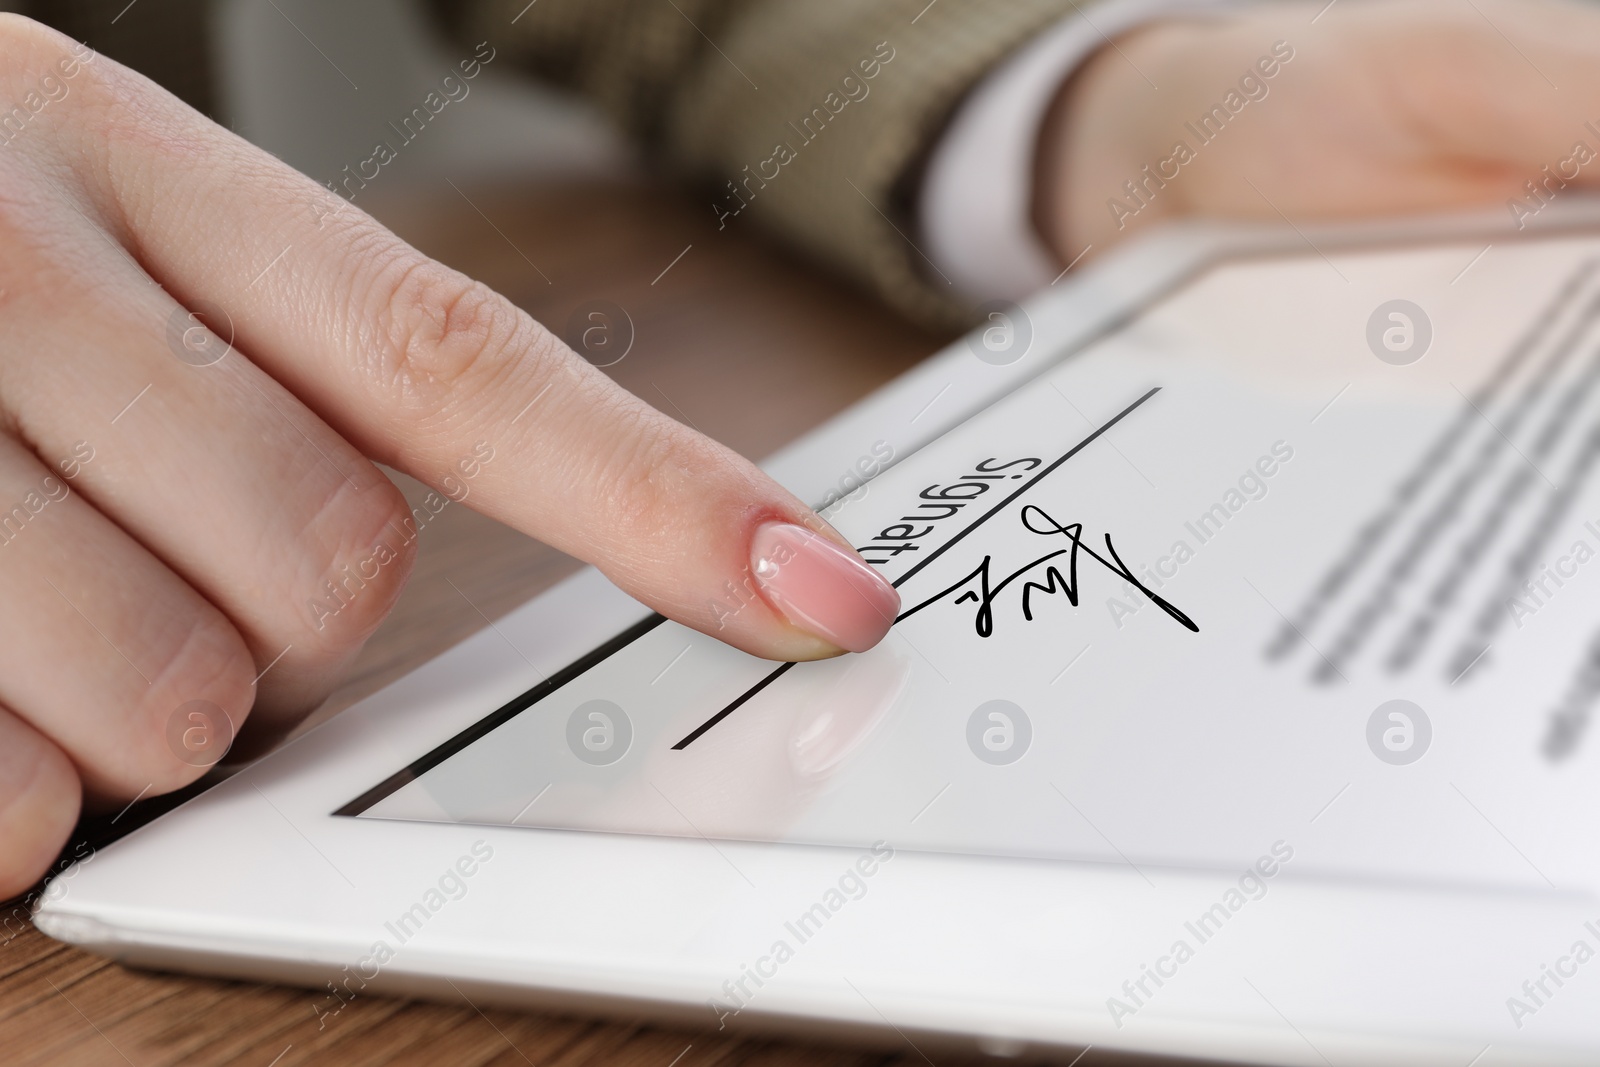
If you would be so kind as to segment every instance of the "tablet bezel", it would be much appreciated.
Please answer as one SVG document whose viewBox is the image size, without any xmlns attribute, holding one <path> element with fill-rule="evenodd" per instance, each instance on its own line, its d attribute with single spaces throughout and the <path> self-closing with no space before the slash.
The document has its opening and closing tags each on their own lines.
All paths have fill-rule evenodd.
<svg viewBox="0 0 1600 1067">
<path fill-rule="evenodd" d="M 655 1015 L 788 1029 L 803 1023 L 893 1040 L 895 1031 L 1070 1048 L 1084 1044 L 1272 1062 L 1314 1062 L 1335 1053 L 1465 1063 L 1483 1046 L 1468 1033 L 1411 1033 L 1397 1020 L 1353 1019 L 1351 1030 L 1300 1034 L 1258 1004 L 1249 1023 L 1220 1023 L 1198 1016 L 1159 1019 L 1134 1031 L 1110 1027 L 1100 1004 L 1062 1003 L 1054 1010 L 1006 996 L 972 999 L 972 980 L 994 962 L 952 937 L 947 956 L 913 976 L 885 962 L 923 922 L 934 923 L 966 893 L 1114 902 L 1133 885 L 1130 871 L 966 856 L 902 855 L 859 918 L 851 944 L 797 963 L 787 989 L 774 988 L 735 1016 L 719 1018 L 707 1002 L 761 933 L 746 917 L 719 918 L 704 906 L 755 887 L 778 913 L 835 876 L 850 850 L 352 819 L 336 815 L 358 794 L 535 691 L 535 686 L 647 620 L 645 610 L 587 570 L 268 757 L 70 868 L 56 879 L 35 912 L 45 933 L 131 963 L 321 986 L 369 953 L 377 915 L 394 915 L 479 840 L 491 846 L 500 865 L 483 864 L 485 906 L 449 908 L 362 989 Z M 1036 341 L 1025 359 L 1002 368 L 978 361 L 961 340 L 771 458 L 763 466 L 804 498 L 821 499 L 831 476 L 884 438 L 903 456 L 1140 314 L 1142 309 L 1217 263 L 1241 256 L 1283 255 L 1446 240 L 1499 242 L 1600 228 L 1600 203 L 1572 199 L 1544 212 L 1526 234 L 1510 233 L 1503 213 L 1339 229 L 1192 226 L 1151 234 L 1025 303 Z M 1238 958 L 1271 956 L 1271 940 L 1333 916 L 1404 914 L 1424 923 L 1440 902 L 1420 895 L 1313 884 L 1300 890 Z M 1537 929 L 1550 918 L 1543 903 L 1471 898 L 1461 913 L 1510 927 Z M 570 925 L 595 917 L 597 894 L 614 926 L 587 940 L 517 913 L 518 902 Z M 1544 1044 L 1523 1048 L 1519 1061 L 1583 1062 L 1582 1050 Z M 699 921 L 686 945 L 684 915 Z M 1052 981 L 1022 966 L 1036 987 Z M 1443 967 L 1440 1000 L 1452 985 Z"/>
</svg>

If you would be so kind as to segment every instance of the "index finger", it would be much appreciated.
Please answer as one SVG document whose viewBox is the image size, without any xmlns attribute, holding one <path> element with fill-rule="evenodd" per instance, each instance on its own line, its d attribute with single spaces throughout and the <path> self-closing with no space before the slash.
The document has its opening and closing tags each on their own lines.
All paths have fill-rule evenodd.
<svg viewBox="0 0 1600 1067">
<path fill-rule="evenodd" d="M 471 471 L 473 507 L 600 568 L 626 591 L 666 615 L 758 655 L 794 660 L 867 649 L 884 636 L 899 610 L 898 595 L 825 521 L 743 458 L 664 415 L 617 386 L 501 295 L 416 251 L 351 204 L 200 116 L 129 70 L 100 59 L 75 104 L 87 121 L 56 130 L 102 221 L 173 296 L 190 309 L 205 301 L 229 309 L 234 343 L 366 454 L 438 487 Z M 137 117 L 125 113 L 128 99 L 138 100 Z"/>
</svg>

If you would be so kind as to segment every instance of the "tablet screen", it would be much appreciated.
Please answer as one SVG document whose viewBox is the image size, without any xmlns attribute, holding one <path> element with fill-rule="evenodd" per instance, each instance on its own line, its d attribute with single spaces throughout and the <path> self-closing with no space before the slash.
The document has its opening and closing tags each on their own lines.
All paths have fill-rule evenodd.
<svg viewBox="0 0 1600 1067">
<path fill-rule="evenodd" d="M 893 466 L 825 514 L 900 590 L 905 612 L 878 649 L 825 662 L 780 666 L 670 622 L 648 621 L 356 800 L 342 815 L 860 847 L 883 841 L 899 848 L 1057 860 L 1236 868 L 1276 849 L 1308 872 L 1541 887 L 1590 876 L 1582 828 L 1600 808 L 1589 719 L 1600 676 L 1600 502 L 1592 472 L 1600 440 L 1600 241 L 1567 237 L 1494 246 L 1449 245 L 1221 262 L 1135 319 Z"/>
</svg>

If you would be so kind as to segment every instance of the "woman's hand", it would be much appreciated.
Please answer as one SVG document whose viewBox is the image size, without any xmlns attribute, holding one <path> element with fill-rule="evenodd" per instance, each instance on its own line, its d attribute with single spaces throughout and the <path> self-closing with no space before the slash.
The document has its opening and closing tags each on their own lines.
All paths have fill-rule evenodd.
<svg viewBox="0 0 1600 1067">
<path fill-rule="evenodd" d="M 1600 182 L 1600 10 L 1589 4 L 1527 0 L 1312 0 L 1247 6 L 1222 17 L 1153 24 L 1105 48 L 1064 88 L 1045 125 L 1037 168 L 1036 220 L 1064 263 L 1092 244 L 1096 253 L 1155 220 L 1190 215 L 1294 222 L 1506 206 L 1508 225 L 1524 224 L 1547 201 Z"/>
<path fill-rule="evenodd" d="M 24 888 L 46 869 L 74 823 L 82 796 L 103 805 L 176 788 L 202 774 L 172 741 L 209 708 L 269 739 L 318 704 L 394 603 L 412 565 L 415 524 L 406 502 L 373 462 L 397 467 L 448 494 L 470 477 L 472 506 L 593 564 L 655 610 L 761 656 L 804 660 L 872 646 L 899 610 L 895 592 L 806 507 L 743 459 L 629 396 L 503 297 L 421 255 L 339 197 L 206 120 L 145 79 L 28 20 L 0 14 L 0 899 Z"/>
</svg>

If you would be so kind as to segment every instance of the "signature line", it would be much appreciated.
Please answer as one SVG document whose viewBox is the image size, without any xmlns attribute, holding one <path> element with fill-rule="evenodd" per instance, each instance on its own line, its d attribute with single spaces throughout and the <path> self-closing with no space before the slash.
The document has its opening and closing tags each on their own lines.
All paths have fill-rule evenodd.
<svg viewBox="0 0 1600 1067">
<path fill-rule="evenodd" d="M 1157 394 L 1161 387 L 1157 386 L 1150 389 L 1080 441 L 1064 454 L 1037 472 L 1009 495 L 911 568 L 892 584 L 898 588 L 984 523 L 1031 489 L 1035 485 Z M 672 750 L 681 751 L 793 667 L 793 662 L 781 664 L 673 746 Z"/>
</svg>

